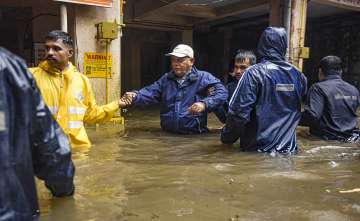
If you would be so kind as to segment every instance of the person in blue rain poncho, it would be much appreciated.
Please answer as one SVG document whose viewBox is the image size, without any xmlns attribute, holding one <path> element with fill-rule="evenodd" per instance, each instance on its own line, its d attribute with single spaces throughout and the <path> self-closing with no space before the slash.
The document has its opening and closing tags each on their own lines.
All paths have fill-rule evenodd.
<svg viewBox="0 0 360 221">
<path fill-rule="evenodd" d="M 259 41 L 257 49 L 260 63 L 252 66 L 244 73 L 231 99 L 226 123 L 221 134 L 221 141 L 226 144 L 230 144 L 236 142 L 240 137 L 240 145 L 242 150 L 247 151 L 293 153 L 297 151 L 296 134 L 295 130 L 300 119 L 301 113 L 301 101 L 306 94 L 307 86 L 307 81 L 305 76 L 292 65 L 285 61 L 285 57 L 287 46 L 287 36 L 284 28 L 268 27 L 262 34 Z"/>
<path fill-rule="evenodd" d="M 74 191 L 74 185 L 73 181 L 75 169 L 71 159 L 70 145 L 68 139 L 60 127 L 56 123 L 41 97 L 40 93 L 32 76 L 28 71 L 23 61 L 19 58 L 4 49 L 0 47 L 0 175 L 0 221 L 25 221 L 38 220 L 39 216 L 39 206 L 37 200 L 37 195 L 34 175 L 45 181 L 46 186 L 54 196 L 59 197 L 72 195 Z"/>
<path fill-rule="evenodd" d="M 198 69 L 194 67 L 194 53 L 192 48 L 187 45 L 181 44 L 172 49 L 174 50 L 166 56 L 171 56 L 171 64 L 172 70 L 164 75 L 158 80 L 152 84 L 143 88 L 138 91 L 126 92 L 122 99 L 126 101 L 128 105 L 140 106 L 144 106 L 152 104 L 160 104 L 161 108 L 160 112 L 161 128 L 166 131 L 183 134 L 192 134 L 208 132 L 207 123 L 207 113 L 212 111 L 224 104 L 228 95 L 227 91 L 220 81 L 210 73 Z M 212 92 L 208 93 L 209 88 L 212 88 Z"/>
</svg>

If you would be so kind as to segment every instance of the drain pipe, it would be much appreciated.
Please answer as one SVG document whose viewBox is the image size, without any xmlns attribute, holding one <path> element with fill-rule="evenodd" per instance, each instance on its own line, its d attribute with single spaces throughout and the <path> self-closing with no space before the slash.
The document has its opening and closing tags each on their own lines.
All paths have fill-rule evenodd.
<svg viewBox="0 0 360 221">
<path fill-rule="evenodd" d="M 283 23 L 285 27 L 287 34 L 287 39 L 288 45 L 286 53 L 286 60 L 289 61 L 290 59 L 290 38 L 291 20 L 291 0 L 284 0 L 284 10 Z"/>
<path fill-rule="evenodd" d="M 307 15 L 307 0 L 301 0 L 303 1 L 301 6 L 302 10 L 301 17 L 301 28 L 300 32 L 299 47 L 301 49 L 303 49 L 305 44 L 306 27 Z M 300 55 L 300 51 L 299 54 L 299 67 L 302 72 L 303 68 L 304 59 L 303 55 Z"/>
<path fill-rule="evenodd" d="M 60 7 L 60 14 L 61 26 L 61 30 L 65 32 L 68 32 L 68 23 L 67 12 L 67 8 L 65 4 L 61 4 Z"/>
</svg>

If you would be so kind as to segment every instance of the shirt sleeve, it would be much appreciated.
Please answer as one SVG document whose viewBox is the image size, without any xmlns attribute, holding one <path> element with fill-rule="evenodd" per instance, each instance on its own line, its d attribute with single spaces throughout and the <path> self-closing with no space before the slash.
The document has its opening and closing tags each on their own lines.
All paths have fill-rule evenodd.
<svg viewBox="0 0 360 221">
<path fill-rule="evenodd" d="M 302 126 L 308 126 L 315 125 L 319 124 L 320 119 L 323 113 L 325 101 L 324 96 L 321 90 L 317 85 L 313 85 L 309 90 L 306 100 L 304 108 L 299 125 Z"/>
<path fill-rule="evenodd" d="M 143 88 L 138 91 L 134 91 L 137 95 L 135 99 L 134 104 L 137 106 L 143 106 L 160 103 L 161 102 L 162 82 L 164 77 L 166 77 L 167 76 L 163 76 L 163 77 L 156 81 L 152 84 Z"/>
<path fill-rule="evenodd" d="M 105 105 L 97 105 L 93 91 L 90 83 L 88 79 L 86 78 L 85 80 L 87 89 L 86 94 L 86 100 L 87 110 L 84 117 L 84 122 L 87 123 L 92 124 L 105 122 L 110 120 L 115 114 L 119 109 L 119 105 L 118 101 L 114 101 Z"/>
<path fill-rule="evenodd" d="M 208 74 L 205 78 L 204 80 L 207 85 L 206 89 L 211 87 L 214 88 L 214 91 L 208 95 L 208 96 L 201 100 L 201 101 L 205 103 L 206 109 L 207 112 L 211 112 L 222 106 L 226 101 L 228 96 L 228 92 L 227 90 L 221 82 L 221 81 L 210 74 Z"/>
</svg>

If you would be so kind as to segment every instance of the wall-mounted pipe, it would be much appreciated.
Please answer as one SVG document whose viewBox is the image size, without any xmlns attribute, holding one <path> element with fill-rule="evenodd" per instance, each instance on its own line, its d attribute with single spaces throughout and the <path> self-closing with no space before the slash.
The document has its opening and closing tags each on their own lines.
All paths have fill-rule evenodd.
<svg viewBox="0 0 360 221">
<path fill-rule="evenodd" d="M 284 0 L 284 10 L 283 23 L 287 33 L 287 39 L 288 45 L 286 55 L 286 60 L 289 61 L 290 59 L 290 54 L 289 50 L 290 46 L 290 40 L 291 18 L 291 0 Z"/>
<path fill-rule="evenodd" d="M 60 14 L 61 26 L 61 30 L 65 32 L 68 32 L 68 23 L 67 12 L 67 8 L 65 4 L 61 4 L 60 7 Z"/>
<path fill-rule="evenodd" d="M 304 46 L 305 34 L 306 23 L 307 11 L 307 0 L 292 0 L 291 7 L 292 11 L 291 12 L 291 20 L 290 47 L 290 62 L 296 66 L 301 70 L 302 70 L 303 63 L 303 59 L 300 55 L 302 50 Z"/>
<path fill-rule="evenodd" d="M 307 0 L 301 0 L 303 1 L 302 5 L 301 22 L 300 38 L 299 41 L 299 48 L 303 48 L 305 44 L 306 25 L 307 15 Z M 299 55 L 299 67 L 301 71 L 303 68 L 303 63 L 304 59 Z"/>
</svg>

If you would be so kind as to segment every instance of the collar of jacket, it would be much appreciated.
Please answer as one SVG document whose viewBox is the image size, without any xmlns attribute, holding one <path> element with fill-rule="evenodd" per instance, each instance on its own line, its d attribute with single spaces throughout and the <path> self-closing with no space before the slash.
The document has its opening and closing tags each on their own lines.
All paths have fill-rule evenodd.
<svg viewBox="0 0 360 221">
<path fill-rule="evenodd" d="M 44 61 L 39 64 L 39 67 L 48 73 L 52 75 L 56 75 L 57 76 L 61 74 L 61 72 L 60 70 L 56 68 L 51 66 L 47 61 Z M 63 71 L 63 74 L 65 74 L 69 72 L 75 72 L 76 70 L 76 69 L 70 61 L 69 64 L 68 68 Z"/>
<path fill-rule="evenodd" d="M 185 83 L 186 81 L 193 82 L 194 82 L 198 80 L 198 72 L 196 68 L 194 67 L 193 67 L 190 72 L 191 73 L 188 73 L 185 79 Z M 169 79 L 176 80 L 176 77 L 173 71 L 170 71 L 167 76 Z"/>
<path fill-rule="evenodd" d="M 275 63 L 284 63 L 285 61 L 284 57 L 283 57 L 280 55 L 273 54 L 275 55 L 273 56 L 264 56 L 259 58 L 260 62 L 269 61 Z"/>
<path fill-rule="evenodd" d="M 323 81 L 337 79 L 341 79 L 341 75 L 337 73 L 329 73 L 331 74 L 327 75 Z"/>
</svg>

